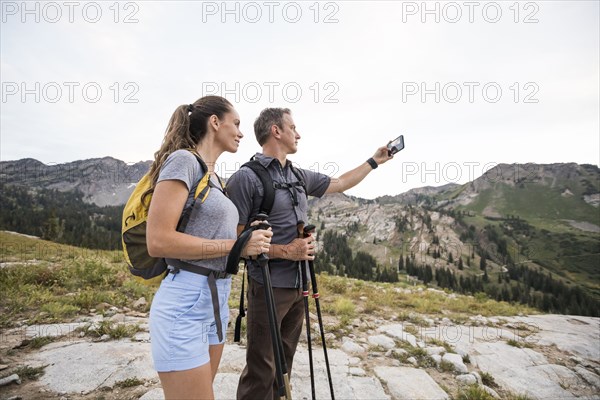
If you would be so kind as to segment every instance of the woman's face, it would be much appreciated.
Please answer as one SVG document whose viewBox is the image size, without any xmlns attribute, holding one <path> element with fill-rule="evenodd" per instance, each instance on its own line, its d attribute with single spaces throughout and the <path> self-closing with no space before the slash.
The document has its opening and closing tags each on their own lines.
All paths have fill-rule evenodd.
<svg viewBox="0 0 600 400">
<path fill-rule="evenodd" d="M 239 129 L 240 121 L 239 113 L 233 109 L 225 114 L 224 114 L 223 118 L 219 120 L 219 125 L 215 137 L 217 142 L 223 147 L 224 151 L 232 152 L 233 153 L 237 152 L 240 142 L 243 135 Z"/>
</svg>

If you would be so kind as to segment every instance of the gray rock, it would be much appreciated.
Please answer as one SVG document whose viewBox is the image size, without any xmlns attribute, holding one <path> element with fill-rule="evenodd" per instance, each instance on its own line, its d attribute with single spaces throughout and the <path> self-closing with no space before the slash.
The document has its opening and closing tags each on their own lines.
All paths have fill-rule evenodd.
<svg viewBox="0 0 600 400">
<path fill-rule="evenodd" d="M 464 385 L 472 385 L 477 383 L 477 380 L 475 376 L 471 374 L 463 374 L 457 376 L 456 379 L 458 382 Z"/>
<path fill-rule="evenodd" d="M 137 378 L 143 380 L 157 378 L 157 374 L 153 368 L 149 344 L 126 341 L 116 341 L 92 343 L 83 341 L 73 341 L 71 342 L 56 342 L 43 347 L 39 352 L 30 354 L 24 359 L 30 366 L 46 365 L 45 372 L 37 381 L 40 385 L 52 391 L 70 393 L 74 392 L 91 391 L 103 386 L 112 386 L 117 382 L 132 378 Z"/>
<path fill-rule="evenodd" d="M 400 357 L 402 357 L 408 354 L 408 352 L 406 350 L 402 349 L 393 349 L 392 352 L 393 355 L 399 358 Z"/>
<path fill-rule="evenodd" d="M 215 400 L 226 400 L 235 399 L 239 380 L 239 374 L 235 373 L 217 373 L 217 374 L 213 383 L 213 387 L 215 396 Z"/>
<path fill-rule="evenodd" d="M 493 397 L 497 399 L 501 399 L 501 398 L 495 390 L 487 386 L 483 385 L 482 384 L 482 388 L 489 394 Z"/>
<path fill-rule="evenodd" d="M 366 376 L 366 372 L 361 368 L 356 367 L 353 367 L 349 368 L 349 373 L 354 376 Z"/>
<path fill-rule="evenodd" d="M 356 357 L 349 357 L 348 362 L 350 366 L 355 366 L 360 364 L 360 358 Z"/>
<path fill-rule="evenodd" d="M 407 342 L 413 347 L 417 347 L 417 340 L 415 336 L 409 333 L 405 332 L 403 328 L 403 324 L 393 324 L 389 325 L 382 326 L 378 328 L 378 332 L 384 333 L 386 335 L 399 340 Z"/>
<path fill-rule="evenodd" d="M 76 330 L 85 326 L 86 324 L 82 322 L 78 322 L 76 323 L 46 324 L 28 326 L 25 330 L 25 336 L 29 339 L 39 337 L 59 337 L 63 336 L 70 337 L 74 337 L 78 336 Z"/>
<path fill-rule="evenodd" d="M 348 386 L 352 393 L 353 399 L 362 399 L 385 400 L 389 400 L 390 398 L 385 392 L 379 380 L 373 377 L 355 377 L 348 380 Z M 329 398 L 329 393 L 321 398 Z M 336 391 L 336 398 L 343 398 L 338 396 Z"/>
<path fill-rule="evenodd" d="M 471 362 L 481 370 L 491 374 L 500 386 L 516 394 L 522 394 L 534 399 L 542 399 L 555 398 L 566 399 L 576 397 L 564 388 L 566 382 L 578 382 L 577 375 L 564 366 L 550 365 L 544 356 L 528 348 L 517 348 L 501 342 L 486 343 L 484 342 L 475 344 L 477 354 L 472 352 Z"/>
<path fill-rule="evenodd" d="M 162 389 L 163 388 L 156 388 L 147 392 L 142 396 L 141 396 L 139 400 L 165 400 L 164 393 Z"/>
<path fill-rule="evenodd" d="M 597 345 L 600 339 L 600 319 L 591 317 L 555 315 L 535 315 L 526 317 L 514 317 L 512 321 L 517 321 L 527 325 L 532 331 L 536 332 L 530 340 L 539 345 L 550 345 L 554 344 L 561 350 L 582 358 L 588 360 L 600 360 L 600 346 Z"/>
<path fill-rule="evenodd" d="M 600 389 L 600 377 L 596 374 L 578 365 L 577 364 L 574 369 L 576 373 L 580 376 L 588 383 L 596 388 Z"/>
<path fill-rule="evenodd" d="M 13 374 L 9 376 L 1 379 L 0 380 L 0 387 L 2 386 L 6 386 L 13 383 L 20 385 L 21 383 L 20 377 L 16 374 Z"/>
<path fill-rule="evenodd" d="M 353 354 L 360 353 L 364 352 L 365 350 L 363 347 L 351 340 L 346 340 L 341 347 L 341 349 L 345 352 L 349 354 Z"/>
<path fill-rule="evenodd" d="M 109 321 L 115 323 L 124 323 L 126 318 L 126 316 L 125 315 L 121 313 L 118 313 L 113 315 L 109 318 L 108 319 Z"/>
<path fill-rule="evenodd" d="M 481 376 L 478 372 L 474 371 L 473 371 L 469 373 L 475 377 L 478 384 L 482 384 L 482 380 Z"/>
<path fill-rule="evenodd" d="M 408 359 L 407 357 L 407 362 L 411 363 L 413 365 L 417 366 L 418 364 L 418 362 L 416 358 L 414 357 L 409 357 Z"/>
<path fill-rule="evenodd" d="M 431 357 L 434 361 L 436 364 L 436 366 L 438 366 L 440 365 L 442 360 L 442 356 L 438 355 L 432 355 Z"/>
<path fill-rule="evenodd" d="M 468 370 L 466 366 L 463 362 L 462 358 L 459 354 L 451 353 L 447 353 L 442 356 L 442 361 L 448 362 L 448 363 L 452 364 L 457 372 L 467 374 Z"/>
<path fill-rule="evenodd" d="M 407 367 L 375 367 L 375 373 L 379 379 L 386 383 L 392 398 L 400 400 L 429 399 L 449 399 L 448 394 L 442 390 L 434 380 L 423 370 Z"/>
<path fill-rule="evenodd" d="M 141 342 L 150 342 L 150 334 L 147 332 L 138 332 L 132 337 L 132 341 Z"/>
<path fill-rule="evenodd" d="M 368 341 L 371 345 L 384 347 L 382 348 L 386 349 L 393 349 L 395 346 L 395 342 L 390 338 L 386 336 L 382 335 L 376 335 L 374 336 L 370 336 L 368 337 Z"/>
<path fill-rule="evenodd" d="M 446 352 L 446 350 L 445 348 L 440 346 L 435 346 L 437 347 L 429 347 L 425 348 L 425 351 L 430 355 L 439 355 Z"/>
<path fill-rule="evenodd" d="M 146 306 L 147 306 L 147 300 L 144 298 L 146 297 L 141 297 L 132 304 L 133 308 L 142 308 Z"/>
</svg>

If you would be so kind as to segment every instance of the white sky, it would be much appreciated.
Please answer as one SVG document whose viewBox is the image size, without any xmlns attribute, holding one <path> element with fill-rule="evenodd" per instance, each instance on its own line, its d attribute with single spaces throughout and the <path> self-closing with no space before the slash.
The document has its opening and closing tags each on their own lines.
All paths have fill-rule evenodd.
<svg viewBox="0 0 600 400">
<path fill-rule="evenodd" d="M 290 107 L 301 136 L 298 153 L 289 157 L 302 167 L 338 175 L 369 158 L 377 147 L 403 133 L 407 147 L 393 160 L 375 171 L 347 194 L 368 198 L 401 193 L 411 188 L 472 180 L 497 163 L 600 163 L 599 88 L 599 1 L 472 1 L 443 2 L 429 1 L 241 2 L 147 1 L 125 2 L 39 2 L 1 1 L 1 71 L 2 80 L 0 161 L 31 157 L 48 164 L 108 156 L 131 162 L 150 159 L 160 144 L 168 119 L 177 106 L 190 103 L 205 94 L 225 95 L 241 114 L 244 137 L 238 153 L 222 155 L 222 176 L 227 176 L 259 149 L 253 134 L 252 122 L 264 107 Z M 423 99 L 422 89 L 430 90 Z"/>
</svg>

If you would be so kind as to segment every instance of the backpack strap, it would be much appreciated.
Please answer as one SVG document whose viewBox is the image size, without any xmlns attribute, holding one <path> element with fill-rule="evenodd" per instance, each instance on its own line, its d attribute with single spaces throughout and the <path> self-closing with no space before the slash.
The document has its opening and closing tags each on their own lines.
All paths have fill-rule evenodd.
<svg viewBox="0 0 600 400">
<path fill-rule="evenodd" d="M 308 194 L 306 186 L 304 180 L 300 174 L 300 173 L 290 162 L 289 166 L 291 170 L 294 175 L 298 180 L 298 182 L 299 186 L 303 188 L 305 196 L 307 196 L 306 197 L 308 201 Z"/>
<path fill-rule="evenodd" d="M 257 160 L 253 159 L 242 165 L 249 168 L 257 175 L 261 182 L 263 187 L 264 193 L 263 198 L 261 204 L 259 208 L 259 213 L 263 213 L 269 215 L 272 209 L 274 201 L 275 195 L 275 189 L 273 184 L 273 180 L 268 170 Z"/>
<path fill-rule="evenodd" d="M 201 204 L 205 201 L 208 196 L 210 189 L 212 185 L 210 179 L 210 174 L 208 173 L 208 169 L 206 165 L 198 153 L 190 148 L 190 151 L 196 158 L 200 165 L 201 169 L 201 173 L 204 172 L 204 174 L 198 183 L 194 192 L 194 197 L 190 205 L 185 208 L 178 223 L 177 227 L 177 231 L 181 232 L 185 231 L 196 202 L 199 197 Z"/>
</svg>

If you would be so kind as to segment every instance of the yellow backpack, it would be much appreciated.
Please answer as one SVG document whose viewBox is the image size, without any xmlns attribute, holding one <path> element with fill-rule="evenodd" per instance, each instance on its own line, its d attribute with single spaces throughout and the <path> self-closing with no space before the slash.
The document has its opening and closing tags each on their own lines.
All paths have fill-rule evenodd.
<svg viewBox="0 0 600 400">
<path fill-rule="evenodd" d="M 150 279 L 163 275 L 168 268 L 164 258 L 151 257 L 148 253 L 146 237 L 146 225 L 148 214 L 148 210 L 151 200 L 151 194 L 146 197 L 146 201 L 142 202 L 142 195 L 150 188 L 152 183 L 149 174 L 145 174 L 137 184 L 125 206 L 122 219 L 122 243 L 124 255 L 130 271 L 134 275 L 146 279 Z M 207 199 L 211 186 L 210 177 L 207 166 L 201 158 L 194 150 L 189 150 L 194 154 L 205 173 L 196 187 L 193 201 L 182 213 L 176 231 L 183 232 L 186 227 L 197 199 L 202 203 Z"/>
</svg>

